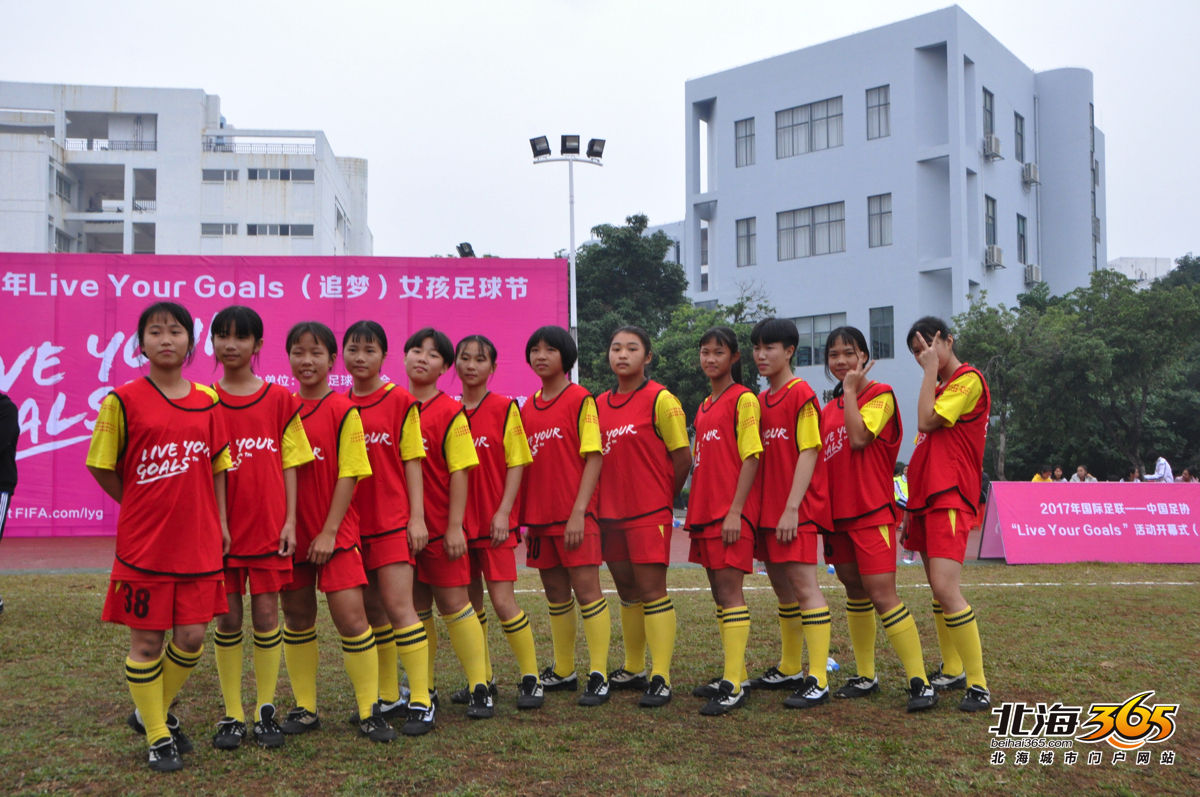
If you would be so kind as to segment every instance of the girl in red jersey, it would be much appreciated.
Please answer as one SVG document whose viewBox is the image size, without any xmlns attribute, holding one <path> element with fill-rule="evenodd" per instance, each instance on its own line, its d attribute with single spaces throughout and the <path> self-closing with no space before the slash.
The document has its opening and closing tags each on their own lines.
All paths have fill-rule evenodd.
<svg viewBox="0 0 1200 797">
<path fill-rule="evenodd" d="M 597 400 L 606 466 L 597 491 L 603 553 L 621 599 L 621 619 L 626 663 L 608 676 L 612 688 L 644 689 L 639 706 L 660 707 L 671 700 L 670 669 L 676 633 L 676 614 L 665 585 L 673 524 L 673 503 L 691 471 L 691 456 L 685 416 L 679 401 L 662 385 L 647 378 L 646 369 L 652 358 L 650 336 L 641 327 L 627 326 L 616 330 L 610 339 L 608 361 L 619 382 L 615 391 L 604 392 Z M 647 643 L 650 647 L 653 670 L 647 683 L 644 666 Z"/>
<path fill-rule="evenodd" d="M 225 558 L 225 583 L 230 611 L 218 617 L 214 639 L 217 668 L 225 704 L 225 715 L 218 723 L 212 745 L 218 749 L 237 749 L 246 733 L 242 701 L 243 635 L 243 594 L 249 586 L 254 637 L 254 665 L 257 693 L 254 729 L 255 742 L 264 747 L 280 747 L 285 739 L 278 725 L 274 703 L 283 638 L 279 627 L 279 589 L 291 579 L 291 559 L 295 546 L 297 467 L 313 460 L 313 454 L 299 417 L 300 403 L 286 388 L 265 382 L 254 374 L 252 364 L 263 344 L 263 319 L 249 307 L 233 306 L 218 312 L 210 326 L 214 353 L 223 366 L 223 378 L 213 386 L 221 400 L 218 410 L 230 435 L 232 466 L 227 472 L 227 506 L 232 544 Z"/>
<path fill-rule="evenodd" d="M 520 492 L 521 523 L 529 528 L 527 564 L 539 570 L 549 608 L 555 663 L 542 671 L 541 678 L 546 691 L 575 691 L 578 687 L 574 656 L 576 633 L 575 603 L 578 599 L 589 656 L 589 677 L 579 705 L 596 707 L 609 699 L 607 664 L 612 625 L 607 603 L 599 584 L 599 566 L 602 556 L 596 509 L 596 487 L 602 465 L 601 442 L 595 401 L 585 388 L 571 382 L 567 376 L 579 354 L 574 340 L 564 328 L 545 325 L 534 332 L 526 343 L 526 360 L 543 385 L 524 405 L 521 412 L 533 458 Z"/>
<path fill-rule="evenodd" d="M 725 714 L 746 702 L 745 651 L 749 635 L 750 617 L 742 591 L 744 575 L 752 570 L 754 553 L 754 520 L 758 516 L 757 499 L 752 490 L 763 448 L 759 432 L 761 410 L 753 392 L 741 384 L 740 354 L 735 333 L 726 326 L 707 329 L 699 341 L 701 369 L 711 382 L 711 394 L 699 406 L 694 424 L 696 436 L 693 477 L 685 526 L 692 536 L 689 560 L 705 566 L 714 598 L 724 654 L 723 676 L 694 689 L 692 695 L 709 699 L 700 713 L 712 716 Z"/>
<path fill-rule="evenodd" d="M 750 683 L 755 688 L 775 689 L 796 688 L 783 702 L 786 707 L 804 709 L 829 702 L 826 670 L 830 641 L 831 616 L 816 577 L 819 532 L 832 530 L 826 482 L 816 467 L 821 448 L 820 405 L 809 383 L 793 374 L 792 362 L 800 337 L 793 321 L 771 318 L 760 321 L 751 332 L 754 356 L 760 375 L 768 381 L 768 388 L 759 395 L 763 450 L 755 484 L 759 509 L 755 540 L 756 557 L 764 561 L 778 601 L 782 653 L 781 662 Z M 808 676 L 801 673 L 803 643 L 808 647 Z"/>
<path fill-rule="evenodd" d="M 316 588 L 325 594 L 330 613 L 340 636 L 345 667 L 354 687 L 361 733 L 380 743 L 395 739 L 396 733 L 383 717 L 378 702 L 378 665 L 374 637 L 363 606 L 362 588 L 366 583 L 359 546 L 359 517 L 352 503 L 357 482 L 371 475 L 359 411 L 347 397 L 329 390 L 328 373 L 336 359 L 337 343 L 330 328 L 318 322 L 301 322 L 290 329 L 285 343 L 292 371 L 300 385 L 301 417 L 316 459 L 298 472 L 297 540 L 291 581 L 281 589 L 285 620 L 284 653 L 296 705 L 280 725 L 285 734 L 298 734 L 316 730 L 321 724 L 316 710 L 318 649 L 315 625 L 317 611 Z"/>
<path fill-rule="evenodd" d="M 910 466 L 905 547 L 921 553 L 934 598 L 933 606 L 943 664 L 930 681 L 935 689 L 967 688 L 958 708 L 969 712 L 990 710 L 990 697 L 983 666 L 981 645 L 975 613 L 962 596 L 959 584 L 969 529 L 973 526 L 981 492 L 982 462 L 990 409 L 990 393 L 981 372 L 958 359 L 953 350 L 954 339 L 943 320 L 927 316 L 912 324 L 905 341 L 924 374 L 918 399 L 918 435 Z"/>
<path fill-rule="evenodd" d="M 830 490 L 834 533 L 826 535 L 825 561 L 833 565 L 847 592 L 847 621 L 858 673 L 834 694 L 839 698 L 863 698 L 880 690 L 875 674 L 876 611 L 904 667 L 909 688 L 908 711 L 929 710 L 936 702 L 936 694 L 926 678 L 920 641 L 915 622 L 896 592 L 896 535 L 900 511 L 896 507 L 893 473 L 902 436 L 901 416 L 890 386 L 866 378 L 875 361 L 869 361 L 866 339 L 856 327 L 839 327 L 828 334 L 824 357 L 827 373 L 838 381 L 833 398 L 822 410 L 823 450 L 819 468 L 825 474 Z"/>
<path fill-rule="evenodd" d="M 407 735 L 420 735 L 434 728 L 435 720 L 429 690 L 428 636 L 413 604 L 414 565 L 429 536 L 424 521 L 421 462 L 425 457 L 417 400 L 403 387 L 383 380 L 380 374 L 389 347 L 384 329 L 375 321 L 359 321 L 348 328 L 343 339 L 343 360 L 354 381 L 349 397 L 360 410 L 372 476 L 355 490 L 354 505 L 359 513 L 361 548 L 368 581 L 363 600 L 375 638 L 380 671 L 380 711 L 386 718 L 400 713 L 406 707 L 400 695 L 397 669 L 398 657 L 404 664 L 411 692 L 407 719 L 400 729 Z"/>
<path fill-rule="evenodd" d="M 429 531 L 429 543 L 417 557 L 417 580 L 414 585 L 414 603 L 424 624 L 429 641 L 428 652 L 430 683 L 434 683 L 433 662 L 437 639 L 432 612 L 434 601 L 443 617 L 454 650 L 467 677 L 469 691 L 467 717 L 482 720 L 494 716 L 494 697 L 488 685 L 482 626 L 469 598 L 470 569 L 464 520 L 468 488 L 468 471 L 479 464 L 465 412 L 461 403 L 439 390 L 436 382 L 451 366 L 454 356 L 452 344 L 443 332 L 426 327 L 411 335 L 405 344 L 405 365 L 411 393 L 420 403 L 421 432 L 427 457 L 422 461 L 425 518 Z"/>
<path fill-rule="evenodd" d="M 215 615 L 226 613 L 222 557 L 231 542 L 226 521 L 226 471 L 230 466 L 228 437 L 216 408 L 217 396 L 208 388 L 185 380 L 180 372 L 194 350 L 193 319 L 183 306 L 163 301 L 150 306 L 139 316 L 137 337 L 141 353 L 149 363 L 149 375 L 119 387 L 103 399 L 85 464 L 103 490 L 120 505 L 114 565 L 102 615 L 104 621 L 124 624 L 130 628 L 130 647 L 124 670 L 135 708 L 127 723 L 149 743 L 148 765 L 154 771 L 176 771 L 184 765 L 180 756 L 193 748 L 168 708 L 200 658 L 206 626 Z M 167 629 L 173 632 L 164 657 L 163 648 Z"/>
<path fill-rule="evenodd" d="M 496 346 L 483 335 L 471 335 L 458 342 L 455 352 L 455 369 L 463 385 L 463 402 L 480 464 L 469 476 L 465 526 L 469 536 L 468 548 L 471 570 L 470 598 L 484 630 L 484 647 L 490 688 L 493 684 L 487 647 L 485 611 L 483 605 L 483 581 L 517 662 L 522 677 L 518 687 L 517 708 L 536 709 L 543 704 L 543 688 L 538 674 L 536 650 L 528 616 L 517 604 L 514 591 L 516 576 L 515 549 L 519 541 L 516 501 L 525 469 L 533 461 L 517 402 L 489 391 L 486 383 L 496 368 Z"/>
</svg>

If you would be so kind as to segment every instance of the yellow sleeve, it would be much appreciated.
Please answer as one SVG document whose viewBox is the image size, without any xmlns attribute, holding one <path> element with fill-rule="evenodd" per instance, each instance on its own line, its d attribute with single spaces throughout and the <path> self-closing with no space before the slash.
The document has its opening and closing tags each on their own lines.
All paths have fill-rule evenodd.
<svg viewBox="0 0 1200 797">
<path fill-rule="evenodd" d="M 212 474 L 217 474 L 232 468 L 231 448 L 227 439 L 224 446 L 212 460 Z M 219 404 L 219 394 L 212 387 L 199 383 L 192 383 L 195 388 L 208 395 L 214 405 Z M 218 419 L 217 426 L 219 430 L 226 431 L 223 421 Z"/>
<path fill-rule="evenodd" d="M 668 452 L 688 447 L 690 442 L 688 437 L 686 423 L 686 416 L 678 399 L 666 389 L 658 394 L 655 404 L 655 428 L 661 438 L 665 442 Z"/>
<path fill-rule="evenodd" d="M 473 468 L 480 464 L 475 450 L 473 438 L 465 413 L 459 412 L 452 420 L 447 433 L 445 444 L 445 453 L 448 471 L 450 473 Z"/>
<path fill-rule="evenodd" d="M 936 400 L 934 407 L 935 412 L 944 419 L 946 427 L 953 427 L 960 417 L 974 408 L 983 394 L 983 385 L 977 372 L 969 371 L 950 383 Z"/>
<path fill-rule="evenodd" d="M 894 395 L 889 392 L 875 397 L 860 408 L 860 413 L 868 431 L 875 437 L 879 435 L 895 413 Z"/>
<path fill-rule="evenodd" d="M 414 403 L 410 407 L 403 422 L 400 438 L 400 452 L 402 461 L 408 461 L 421 459 L 426 457 L 421 430 L 418 405 Z"/>
<path fill-rule="evenodd" d="M 299 412 L 292 416 L 285 428 L 281 441 L 282 467 L 286 469 L 293 468 L 314 460 L 314 455 L 302 423 Z"/>
<path fill-rule="evenodd" d="M 602 451 L 600 431 L 597 406 L 593 397 L 589 395 L 584 399 L 579 419 L 580 456 L 585 458 L 588 453 Z"/>
<path fill-rule="evenodd" d="M 86 460 L 86 466 L 107 470 L 116 470 L 116 464 L 126 440 L 125 420 L 121 405 L 115 393 L 110 393 L 105 397 L 99 410 Z"/>
<path fill-rule="evenodd" d="M 338 478 L 353 477 L 360 481 L 372 475 L 365 444 L 365 437 L 358 409 L 354 409 L 345 416 L 339 435 L 337 455 L 338 459 Z"/>
<path fill-rule="evenodd" d="M 752 456 L 756 456 L 763 451 L 760 434 L 760 424 L 761 412 L 758 398 L 751 392 L 745 392 L 739 397 L 736 407 L 735 424 L 739 455 L 743 461 Z"/>
<path fill-rule="evenodd" d="M 532 464 L 533 459 L 526 434 L 517 404 L 513 401 L 509 406 L 504 429 L 503 440 L 506 466 L 510 468 Z"/>
<path fill-rule="evenodd" d="M 796 437 L 798 450 L 802 451 L 812 448 L 821 448 L 821 438 L 818 414 L 815 401 L 808 401 L 797 416 Z"/>
</svg>

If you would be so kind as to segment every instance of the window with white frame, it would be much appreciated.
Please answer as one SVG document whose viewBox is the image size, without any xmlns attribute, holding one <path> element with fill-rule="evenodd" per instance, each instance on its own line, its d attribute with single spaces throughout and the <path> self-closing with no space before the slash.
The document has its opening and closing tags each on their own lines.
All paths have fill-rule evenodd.
<svg viewBox="0 0 1200 797">
<path fill-rule="evenodd" d="M 1018 113 L 1014 113 L 1014 157 L 1018 162 L 1023 164 L 1025 160 L 1025 121 L 1023 116 Z"/>
<path fill-rule="evenodd" d="M 269 236 L 314 237 L 314 225 L 310 224 L 247 224 L 247 236 Z"/>
<path fill-rule="evenodd" d="M 871 248 L 892 245 L 892 195 L 888 193 L 868 197 L 869 245 Z"/>
<path fill-rule="evenodd" d="M 1017 239 L 1017 258 L 1019 263 L 1024 264 L 1028 263 L 1027 254 L 1027 218 L 1019 214 L 1016 217 Z"/>
<path fill-rule="evenodd" d="M 237 223 L 201 223 L 201 233 L 202 237 L 213 237 L 232 236 L 237 234 Z"/>
<path fill-rule="evenodd" d="M 866 90 L 867 120 L 867 140 L 890 136 L 890 84 Z"/>
<path fill-rule="evenodd" d="M 875 359 L 889 359 L 894 357 L 894 315 L 892 306 L 869 308 L 870 339 L 871 357 Z"/>
<path fill-rule="evenodd" d="M 986 137 L 994 134 L 994 95 L 987 88 L 982 89 L 983 101 L 983 132 Z"/>
<path fill-rule="evenodd" d="M 219 182 L 237 181 L 238 177 L 238 169 L 202 169 L 202 181 L 207 183 L 212 182 L 221 183 Z"/>
<path fill-rule="evenodd" d="M 776 112 L 776 157 L 779 159 L 839 146 L 843 144 L 843 128 L 842 99 L 840 96 Z"/>
<path fill-rule="evenodd" d="M 997 210 L 996 199 L 985 195 L 985 241 L 986 245 L 991 246 L 997 244 L 997 231 L 996 226 Z"/>
<path fill-rule="evenodd" d="M 313 182 L 315 177 L 315 170 L 309 169 L 252 168 L 248 170 L 248 180 L 254 181 L 269 180 L 275 180 L 301 182 Z"/>
<path fill-rule="evenodd" d="M 737 267 L 756 265 L 756 216 L 744 219 L 737 220 L 736 225 L 737 253 Z"/>
<path fill-rule="evenodd" d="M 824 347 L 830 331 L 846 324 L 846 313 L 837 313 L 793 318 L 799 334 L 799 342 L 796 353 L 796 363 L 800 366 L 816 365 L 824 363 Z"/>
<path fill-rule="evenodd" d="M 786 260 L 845 251 L 845 228 L 844 201 L 777 213 L 777 260 Z"/>
<path fill-rule="evenodd" d="M 755 164 L 755 121 L 753 117 L 735 122 L 736 168 Z"/>
</svg>

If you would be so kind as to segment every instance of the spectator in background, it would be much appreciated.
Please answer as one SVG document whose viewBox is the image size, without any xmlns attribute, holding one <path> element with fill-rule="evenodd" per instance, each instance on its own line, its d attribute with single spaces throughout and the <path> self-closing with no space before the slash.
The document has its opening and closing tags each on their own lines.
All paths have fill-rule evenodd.
<svg viewBox="0 0 1200 797">
<path fill-rule="evenodd" d="M 1125 476 L 1119 480 L 1122 482 L 1138 482 L 1142 480 L 1139 477 L 1139 469 L 1135 467 L 1131 467 L 1127 471 Z"/>
<path fill-rule="evenodd" d="M 17 483 L 16 450 L 19 433 L 18 412 L 15 403 L 5 394 L 0 392 L 0 538 L 2 538 L 11 498 Z M 0 613 L 4 606 L 2 597 L 0 597 Z"/>
<path fill-rule="evenodd" d="M 1057 482 L 1063 482 L 1066 480 L 1062 466 L 1054 466 L 1053 471 L 1052 481 Z"/>
<path fill-rule="evenodd" d="M 1050 465 L 1046 464 L 1040 468 L 1039 472 L 1035 474 L 1031 480 L 1033 482 L 1049 482 L 1053 481 L 1052 474 L 1052 469 Z"/>
<path fill-rule="evenodd" d="M 1170 483 L 1174 482 L 1174 478 L 1170 463 L 1161 455 L 1156 457 L 1154 473 L 1144 475 L 1144 481 L 1150 481 L 1166 483 Z"/>
<path fill-rule="evenodd" d="M 902 511 L 906 508 L 908 495 L 908 483 L 907 479 L 908 467 L 906 463 L 898 461 L 894 469 L 894 499 Z M 915 552 L 903 548 L 901 562 L 908 565 L 915 564 Z"/>
<path fill-rule="evenodd" d="M 1181 482 L 1190 483 L 1195 483 L 1200 482 L 1200 478 L 1197 477 L 1195 465 L 1183 469 L 1180 480 Z"/>
<path fill-rule="evenodd" d="M 1077 483 L 1092 482 L 1096 482 L 1097 480 L 1088 470 L 1086 465 L 1079 465 L 1076 470 L 1075 474 L 1070 478 L 1070 482 Z"/>
</svg>

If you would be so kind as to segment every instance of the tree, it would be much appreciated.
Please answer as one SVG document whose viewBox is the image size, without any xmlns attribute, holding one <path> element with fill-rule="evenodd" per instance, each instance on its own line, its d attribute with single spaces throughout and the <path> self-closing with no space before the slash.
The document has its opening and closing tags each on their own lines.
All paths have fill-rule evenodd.
<svg viewBox="0 0 1200 797">
<path fill-rule="evenodd" d="M 1155 281 L 1154 287 L 1168 288 L 1191 285 L 1200 285 L 1200 257 L 1189 253 L 1176 259 L 1177 268 Z"/>
</svg>

